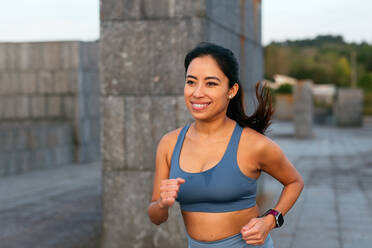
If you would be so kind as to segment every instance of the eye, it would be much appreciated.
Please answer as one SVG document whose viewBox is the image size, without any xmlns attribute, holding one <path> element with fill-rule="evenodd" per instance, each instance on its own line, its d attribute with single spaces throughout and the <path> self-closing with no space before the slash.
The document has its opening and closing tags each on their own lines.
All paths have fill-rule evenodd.
<svg viewBox="0 0 372 248">
<path fill-rule="evenodd" d="M 194 82 L 190 80 L 187 80 L 186 83 L 187 84 L 191 85 L 195 83 Z"/>
<path fill-rule="evenodd" d="M 217 83 L 213 82 L 207 82 L 207 85 L 210 86 L 214 86 L 219 85 Z"/>
</svg>

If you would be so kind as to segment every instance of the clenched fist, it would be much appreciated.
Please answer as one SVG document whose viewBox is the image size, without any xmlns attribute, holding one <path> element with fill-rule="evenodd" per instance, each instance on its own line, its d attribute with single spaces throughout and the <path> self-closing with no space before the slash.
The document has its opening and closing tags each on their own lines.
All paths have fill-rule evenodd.
<svg viewBox="0 0 372 248">
<path fill-rule="evenodd" d="M 181 178 L 178 178 L 174 179 L 166 179 L 161 181 L 160 190 L 160 196 L 158 200 L 158 205 L 159 203 L 160 208 L 168 208 L 172 206 L 174 204 L 178 194 L 179 188 L 181 184 L 185 183 L 185 179 Z"/>
</svg>

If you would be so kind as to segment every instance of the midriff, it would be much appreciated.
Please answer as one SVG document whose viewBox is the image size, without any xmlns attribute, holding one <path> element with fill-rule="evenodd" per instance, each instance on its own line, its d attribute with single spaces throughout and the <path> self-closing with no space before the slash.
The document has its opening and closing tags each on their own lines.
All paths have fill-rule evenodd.
<svg viewBox="0 0 372 248">
<path fill-rule="evenodd" d="M 248 223 L 251 219 L 257 217 L 259 214 L 259 210 L 256 204 L 256 206 L 249 208 L 231 212 L 222 212 L 218 213 L 204 212 L 196 212 L 182 211 L 183 219 L 188 233 L 191 238 L 201 241 L 213 241 L 223 239 L 227 237 L 231 236 L 240 232 L 242 227 Z"/>
</svg>

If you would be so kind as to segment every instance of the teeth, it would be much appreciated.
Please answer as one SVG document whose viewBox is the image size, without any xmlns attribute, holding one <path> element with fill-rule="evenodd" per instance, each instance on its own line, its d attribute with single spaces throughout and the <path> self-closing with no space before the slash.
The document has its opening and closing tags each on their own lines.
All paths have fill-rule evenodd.
<svg viewBox="0 0 372 248">
<path fill-rule="evenodd" d="M 195 106 L 200 108 L 203 107 L 207 106 L 209 104 L 192 104 Z"/>
</svg>

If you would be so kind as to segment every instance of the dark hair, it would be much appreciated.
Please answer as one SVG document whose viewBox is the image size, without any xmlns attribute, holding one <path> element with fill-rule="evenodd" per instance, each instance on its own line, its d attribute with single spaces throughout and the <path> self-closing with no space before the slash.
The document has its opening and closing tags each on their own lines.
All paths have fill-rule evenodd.
<svg viewBox="0 0 372 248">
<path fill-rule="evenodd" d="M 240 126 L 245 127 L 247 126 L 264 135 L 271 122 L 272 116 L 274 112 L 270 91 L 266 83 L 260 88 L 260 81 L 257 82 L 255 89 L 258 105 L 255 112 L 250 116 L 245 115 L 244 102 L 244 92 L 239 79 L 239 65 L 232 51 L 221 46 L 207 42 L 200 43 L 186 55 L 184 63 L 186 74 L 188 67 L 192 60 L 198 57 L 209 56 L 213 57 L 222 71 L 227 77 L 229 80 L 229 89 L 236 83 L 239 85 L 239 89 L 235 97 L 231 99 L 226 113 L 228 117 L 236 121 Z"/>
</svg>

